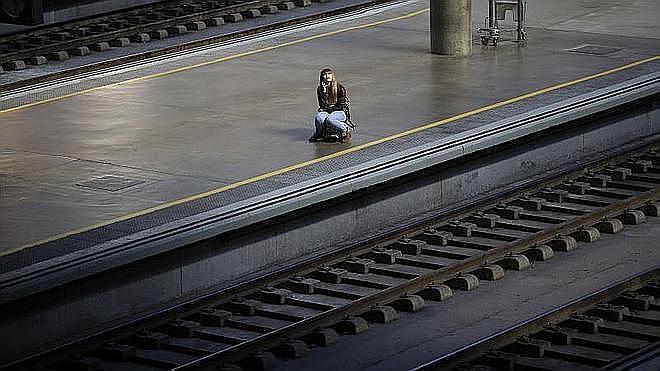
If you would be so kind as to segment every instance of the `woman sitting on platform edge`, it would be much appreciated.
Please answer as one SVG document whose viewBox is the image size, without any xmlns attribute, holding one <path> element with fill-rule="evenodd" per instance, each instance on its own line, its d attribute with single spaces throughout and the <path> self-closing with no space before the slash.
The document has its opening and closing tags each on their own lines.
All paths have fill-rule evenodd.
<svg viewBox="0 0 660 371">
<path fill-rule="evenodd" d="M 354 126 L 350 120 L 349 99 L 348 93 L 344 86 L 339 83 L 332 69 L 326 68 L 320 72 L 319 85 L 317 88 L 317 95 L 319 108 L 315 118 L 315 133 L 310 139 L 311 142 L 320 141 L 338 141 L 345 143 L 350 140 Z"/>
</svg>

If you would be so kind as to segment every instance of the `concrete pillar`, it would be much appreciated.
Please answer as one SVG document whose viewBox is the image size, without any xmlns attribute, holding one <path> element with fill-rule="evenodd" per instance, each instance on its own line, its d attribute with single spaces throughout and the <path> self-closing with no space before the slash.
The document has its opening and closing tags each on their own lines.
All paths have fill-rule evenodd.
<svg viewBox="0 0 660 371">
<path fill-rule="evenodd" d="M 430 9 L 431 29 L 431 53 L 455 56 L 469 56 L 472 51 L 472 21 L 471 0 L 430 0 L 431 5 Z"/>
</svg>

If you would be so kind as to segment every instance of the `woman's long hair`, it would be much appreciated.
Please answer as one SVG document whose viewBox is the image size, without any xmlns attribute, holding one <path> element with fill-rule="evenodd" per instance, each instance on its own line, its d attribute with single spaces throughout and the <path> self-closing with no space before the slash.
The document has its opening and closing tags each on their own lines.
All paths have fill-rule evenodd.
<svg viewBox="0 0 660 371">
<path fill-rule="evenodd" d="M 338 89 L 338 81 L 335 72 L 329 68 L 325 68 L 320 72 L 319 83 L 320 88 L 324 82 L 323 74 L 327 72 L 332 72 L 333 78 L 328 94 L 328 102 L 330 105 L 334 105 L 337 103 Z"/>
</svg>

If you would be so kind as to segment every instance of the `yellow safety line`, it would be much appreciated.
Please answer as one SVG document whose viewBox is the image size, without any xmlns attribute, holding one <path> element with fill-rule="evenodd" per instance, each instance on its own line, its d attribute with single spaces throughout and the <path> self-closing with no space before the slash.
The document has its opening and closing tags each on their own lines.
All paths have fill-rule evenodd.
<svg viewBox="0 0 660 371">
<path fill-rule="evenodd" d="M 660 55 L 658 55 L 612 69 L 546 88 L 513 98 L 476 109 L 448 118 L 437 121 L 393 135 L 359 145 L 321 157 L 289 166 L 205 192 L 179 199 L 82 228 L 60 234 L 26 245 L 1 252 L 0 257 L 14 252 L 94 229 L 103 226 L 126 220 L 187 202 L 219 193 L 285 173 L 373 146 L 471 116 L 543 94 L 618 72 L 660 59 Z M 262 51 L 271 50 L 288 45 L 294 45 L 300 42 L 311 40 L 325 36 L 385 23 L 418 15 L 428 10 L 429 8 L 398 17 L 367 24 L 334 31 L 305 38 L 270 47 L 226 57 L 194 66 L 184 67 L 179 69 L 126 81 L 137 81 L 182 71 L 188 69 L 219 62 L 257 53 Z M 98 87 L 87 91 L 101 89 Z M 59 99 L 55 98 L 48 101 Z M 114 83 L 118 85 L 122 83 Z"/>
<path fill-rule="evenodd" d="M 362 29 L 388 23 L 413 17 L 429 11 L 429 7 L 421 10 L 403 15 L 374 22 L 323 33 L 271 46 L 240 53 L 208 61 L 193 65 L 186 66 L 158 73 L 139 77 L 75 92 L 52 98 L 26 104 L 8 109 L 0 110 L 0 114 L 11 112 L 80 95 L 106 88 L 112 87 L 124 84 L 160 77 L 214 64 L 229 61 L 240 58 L 285 47 L 299 44 L 321 38 L 335 35 L 355 30 Z"/>
</svg>

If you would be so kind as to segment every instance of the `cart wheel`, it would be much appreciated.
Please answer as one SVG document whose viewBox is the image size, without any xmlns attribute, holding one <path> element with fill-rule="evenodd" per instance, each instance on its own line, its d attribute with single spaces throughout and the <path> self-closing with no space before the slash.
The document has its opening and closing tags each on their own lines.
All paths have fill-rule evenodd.
<svg viewBox="0 0 660 371">
<path fill-rule="evenodd" d="M 482 45 L 488 45 L 488 39 L 487 37 L 483 37 L 482 35 L 481 40 Z"/>
<path fill-rule="evenodd" d="M 493 39 L 492 42 L 493 46 L 497 47 L 496 46 L 498 45 L 498 41 L 497 39 Z"/>
</svg>

